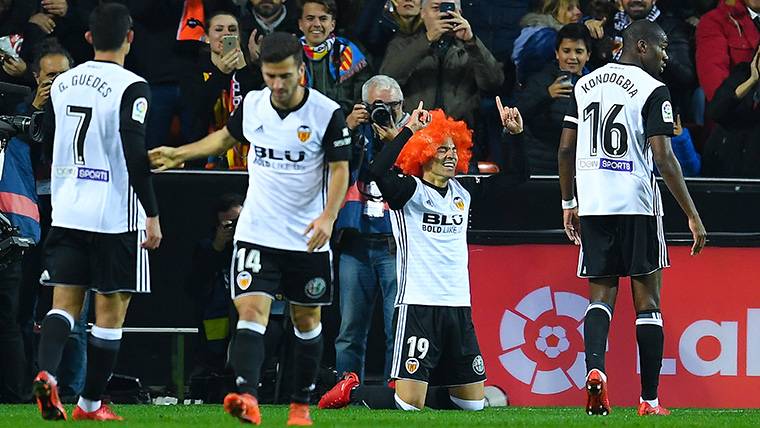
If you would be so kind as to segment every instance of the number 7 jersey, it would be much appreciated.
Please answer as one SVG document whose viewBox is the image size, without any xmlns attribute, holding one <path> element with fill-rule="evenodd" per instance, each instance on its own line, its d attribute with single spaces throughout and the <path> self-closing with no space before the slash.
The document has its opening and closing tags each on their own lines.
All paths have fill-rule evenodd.
<svg viewBox="0 0 760 428">
<path fill-rule="evenodd" d="M 655 177 L 652 150 L 648 143 L 648 138 L 659 135 L 672 136 L 674 128 L 674 115 L 667 87 L 638 66 L 618 63 L 610 63 L 581 78 L 574 87 L 570 105 L 564 120 L 564 128 L 577 129 L 577 139 L 575 164 L 579 209 L 579 215 L 663 215 L 660 192 Z"/>
<path fill-rule="evenodd" d="M 150 94 L 145 80 L 115 63 L 99 61 L 88 61 L 58 76 L 51 86 L 52 112 L 49 108 L 45 114 L 54 114 L 55 128 L 51 177 L 52 226 L 103 233 L 122 233 L 145 229 L 146 214 L 130 182 L 130 172 L 127 165 L 127 156 L 135 152 L 147 158 L 144 143 L 144 127 Z M 127 147 L 127 139 L 137 134 L 136 143 Z"/>
</svg>

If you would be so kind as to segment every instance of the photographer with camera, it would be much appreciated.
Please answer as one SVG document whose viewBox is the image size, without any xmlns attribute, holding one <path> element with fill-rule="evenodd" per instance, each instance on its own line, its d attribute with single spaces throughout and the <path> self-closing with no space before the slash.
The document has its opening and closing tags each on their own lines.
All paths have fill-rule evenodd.
<svg viewBox="0 0 760 428">
<path fill-rule="evenodd" d="M 12 245 L 2 248 L 0 264 L 0 359 L 3 363 L 0 367 L 0 378 L 2 382 L 0 389 L 0 402 L 16 402 L 23 399 L 21 385 L 25 383 L 26 363 L 23 338 L 19 324 L 31 324 L 37 287 L 22 287 L 24 276 L 22 269 L 22 253 L 38 251 L 33 245 L 41 241 L 41 225 L 45 218 L 49 219 L 49 196 L 47 200 L 48 210 L 41 215 L 38 205 L 38 194 L 35 181 L 35 168 L 42 153 L 41 146 L 32 134 L 37 133 L 37 124 L 41 123 L 40 119 L 31 120 L 28 116 L 40 111 L 48 101 L 50 84 L 56 76 L 70 67 L 71 59 L 63 48 L 55 42 L 46 42 L 39 47 L 38 52 L 30 67 L 38 85 L 37 92 L 17 107 L 16 112 L 21 116 L 3 117 L 3 124 L 12 128 L 1 136 L 8 140 L 0 159 L 0 210 L 14 227 L 14 232 L 5 225 L 2 238 L 5 243 L 9 234 L 15 234 L 15 238 L 24 240 L 24 249 Z M 39 279 L 39 271 L 32 275 Z"/>
<path fill-rule="evenodd" d="M 369 167 L 374 157 L 382 148 L 385 143 L 392 141 L 408 120 L 409 115 L 402 110 L 404 97 L 397 82 L 388 76 L 380 75 L 370 78 L 362 87 L 362 103 L 356 104 L 346 121 L 352 136 L 351 180 L 344 207 L 340 211 L 335 227 L 338 231 L 341 327 L 336 342 L 336 368 L 338 372 L 356 372 L 363 381 L 367 339 L 375 301 L 379 298 L 383 309 L 385 341 L 385 362 L 383 376 L 389 376 L 393 338 L 392 322 L 396 289 L 396 274 L 395 251 L 388 208 L 376 184 L 369 176 Z"/>
<path fill-rule="evenodd" d="M 195 303 L 195 311 L 201 339 L 201 344 L 196 362 L 196 367 L 193 371 L 194 375 L 222 374 L 225 367 L 227 346 L 229 339 L 229 316 L 231 300 L 229 286 L 229 272 L 233 249 L 233 237 L 244 199 L 242 195 L 230 193 L 221 195 L 214 203 L 214 223 L 213 232 L 197 243 L 193 255 L 193 260 L 186 284 L 186 291 Z"/>
</svg>

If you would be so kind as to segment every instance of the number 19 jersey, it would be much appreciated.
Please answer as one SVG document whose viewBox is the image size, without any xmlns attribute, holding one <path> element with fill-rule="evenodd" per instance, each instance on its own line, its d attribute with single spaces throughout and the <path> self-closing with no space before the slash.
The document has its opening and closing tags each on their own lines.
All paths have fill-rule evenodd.
<svg viewBox="0 0 760 428">
<path fill-rule="evenodd" d="M 121 134 L 128 126 L 142 131 L 147 114 L 149 91 L 145 80 L 115 63 L 99 61 L 88 61 L 58 76 L 51 86 L 51 101 L 55 118 L 55 130 L 51 176 L 52 226 L 102 233 L 122 233 L 145 229 L 146 214 L 130 182 Z"/>
<path fill-rule="evenodd" d="M 647 141 L 652 136 L 673 134 L 674 116 L 667 87 L 638 66 L 610 63 L 583 77 L 577 82 L 574 88 L 569 109 L 564 120 L 564 128 L 577 129 L 577 138 L 575 166 L 579 208 L 579 216 L 600 215 L 663 215 L 660 193 L 653 170 L 652 150 Z"/>
</svg>

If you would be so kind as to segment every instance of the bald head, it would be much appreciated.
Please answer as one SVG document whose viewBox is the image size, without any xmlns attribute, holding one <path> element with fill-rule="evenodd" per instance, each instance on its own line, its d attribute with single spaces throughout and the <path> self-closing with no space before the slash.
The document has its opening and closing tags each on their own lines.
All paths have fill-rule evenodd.
<svg viewBox="0 0 760 428">
<path fill-rule="evenodd" d="M 645 19 L 634 21 L 623 33 L 623 51 L 619 62 L 635 64 L 641 66 L 651 75 L 655 77 L 659 76 L 664 70 L 668 60 L 667 49 L 668 42 L 667 37 L 660 26 Z"/>
<path fill-rule="evenodd" d="M 623 32 L 623 53 L 633 53 L 636 51 L 639 41 L 643 41 L 647 43 L 647 45 L 658 45 L 667 39 L 666 35 L 659 25 L 643 18 L 642 20 L 632 22 Z"/>
</svg>

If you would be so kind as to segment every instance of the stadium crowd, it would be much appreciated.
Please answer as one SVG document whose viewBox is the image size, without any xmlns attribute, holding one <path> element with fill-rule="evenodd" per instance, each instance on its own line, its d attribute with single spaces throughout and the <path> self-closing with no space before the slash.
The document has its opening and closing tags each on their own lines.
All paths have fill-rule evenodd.
<svg viewBox="0 0 760 428">
<path fill-rule="evenodd" d="M 382 133 L 374 124 L 401 129 L 421 100 L 427 109 L 441 109 L 474 130 L 473 156 L 468 167 L 470 173 L 526 170 L 533 175 L 558 175 L 557 155 L 563 123 L 573 85 L 580 77 L 620 57 L 623 31 L 631 22 L 644 19 L 658 23 L 668 36 L 668 60 L 662 79 L 672 94 L 676 127 L 672 147 L 686 176 L 760 178 L 759 117 L 760 89 L 760 0 L 456 0 L 452 10 L 441 0 L 114 0 L 129 7 L 136 36 L 124 67 L 147 80 L 153 101 L 146 122 L 146 147 L 183 146 L 223 128 L 249 91 L 263 89 L 260 54 L 262 37 L 279 30 L 300 36 L 306 72 L 301 85 L 317 90 L 339 104 L 351 134 L 350 187 L 335 224 L 334 247 L 338 253 L 341 325 L 335 345 L 338 372 L 354 372 L 363 381 L 370 316 L 376 301 L 384 314 L 386 353 L 385 377 L 391 369 L 393 301 L 396 294 L 395 245 L 393 241 L 390 214 L 370 171 L 372 159 L 397 135 Z M 0 98 L 1 114 L 28 114 L 45 108 L 55 76 L 92 58 L 92 49 L 84 38 L 90 13 L 104 0 L 4 0 L 0 2 L 0 81 L 34 88 L 30 97 L 19 104 L 9 96 Z M 34 326 L 46 313 L 38 300 L 41 252 L 34 247 L 22 261 L 2 268 L 0 276 L 0 402 L 28 401 L 27 382 L 36 371 L 24 355 L 33 355 Z M 229 303 L 223 272 L 228 268 L 232 250 L 231 228 L 240 212 L 243 197 L 226 194 L 215 209 L 215 233 L 199 245 L 192 267 L 198 272 L 189 288 L 199 303 L 199 324 L 205 338 L 204 369 L 223 371 L 227 334 L 213 321 L 225 317 Z M 6 147 L 0 187 L 0 208 L 26 236 L 41 244 L 50 226 L 50 160 L 39 147 L 16 136 Z M 83 390 L 86 306 L 66 348 L 69 375 L 59 377 L 66 396 L 75 397 Z M 496 96 L 518 107 L 524 119 L 524 159 L 505 150 L 503 126 Z M 246 170 L 248 147 L 240 142 L 221 155 L 184 163 L 185 169 Z"/>
</svg>

